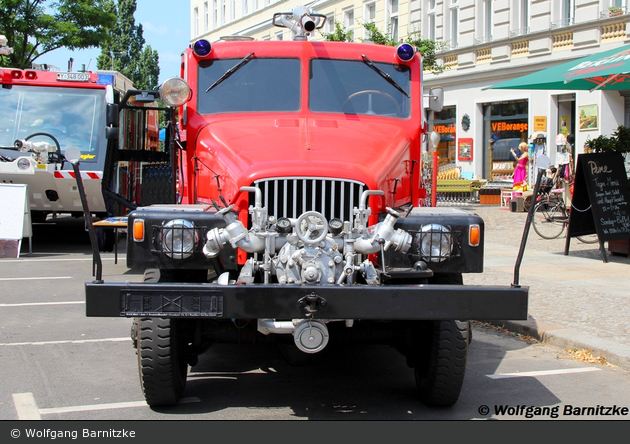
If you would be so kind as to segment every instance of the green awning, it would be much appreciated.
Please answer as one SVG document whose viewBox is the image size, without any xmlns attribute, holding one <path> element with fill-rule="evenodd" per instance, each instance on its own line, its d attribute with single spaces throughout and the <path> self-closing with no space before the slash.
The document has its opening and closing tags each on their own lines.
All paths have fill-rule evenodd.
<svg viewBox="0 0 630 444">
<path fill-rule="evenodd" d="M 547 90 L 630 90 L 630 44 L 585 57 L 488 87 L 482 89 L 524 89 Z"/>
</svg>

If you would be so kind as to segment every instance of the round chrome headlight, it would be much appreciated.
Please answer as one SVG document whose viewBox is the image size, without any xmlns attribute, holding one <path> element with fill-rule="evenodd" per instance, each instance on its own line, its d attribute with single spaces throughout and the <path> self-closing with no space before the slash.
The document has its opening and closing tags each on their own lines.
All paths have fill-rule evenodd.
<svg viewBox="0 0 630 444">
<path fill-rule="evenodd" d="M 17 161 L 17 165 L 19 169 L 23 170 L 27 170 L 31 167 L 31 163 L 29 159 L 24 157 L 22 157 Z"/>
<path fill-rule="evenodd" d="M 161 240 L 162 246 L 162 251 L 168 256 L 174 259 L 184 259 L 190 257 L 194 252 L 195 248 L 198 243 L 198 235 L 193 222 L 183 219 L 176 219 L 168 222 L 162 227 L 162 236 Z"/>
<path fill-rule="evenodd" d="M 192 92 L 188 84 L 181 78 L 174 77 L 166 80 L 158 89 L 161 100 L 169 107 L 177 107 L 182 105 L 190 99 Z"/>
<path fill-rule="evenodd" d="M 438 224 L 424 225 L 416 237 L 416 246 L 423 259 L 433 262 L 442 262 L 450 257 L 452 250 L 453 241 L 451 232 L 448 228 Z"/>
</svg>

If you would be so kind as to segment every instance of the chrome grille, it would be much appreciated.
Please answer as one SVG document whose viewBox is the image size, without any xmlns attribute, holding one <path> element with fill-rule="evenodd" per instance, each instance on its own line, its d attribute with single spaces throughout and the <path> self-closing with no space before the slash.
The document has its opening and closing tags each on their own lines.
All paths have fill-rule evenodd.
<svg viewBox="0 0 630 444">
<path fill-rule="evenodd" d="M 262 193 L 262 205 L 267 208 L 269 216 L 295 218 L 307 211 L 317 211 L 323 214 L 327 219 L 338 218 L 345 221 L 352 220 L 354 207 L 358 207 L 361 195 L 368 188 L 363 184 L 356 181 L 328 178 L 296 177 L 287 177 L 285 178 L 263 179 L 254 182 L 253 186 L 259 188 Z M 254 203 L 254 193 L 250 193 L 249 197 L 250 205 Z"/>
</svg>

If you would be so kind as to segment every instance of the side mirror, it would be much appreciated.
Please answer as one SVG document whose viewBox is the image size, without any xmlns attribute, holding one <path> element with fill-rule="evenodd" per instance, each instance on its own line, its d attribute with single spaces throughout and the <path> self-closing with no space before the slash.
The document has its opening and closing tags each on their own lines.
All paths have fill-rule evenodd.
<svg viewBox="0 0 630 444">
<path fill-rule="evenodd" d="M 65 151 L 64 155 L 65 159 L 69 162 L 73 164 L 76 164 L 80 160 L 81 154 L 80 150 L 78 148 L 74 147 L 70 147 Z"/>
<path fill-rule="evenodd" d="M 117 128 L 119 125 L 119 106 L 116 104 L 108 104 L 106 112 L 106 127 L 113 127 Z"/>
<path fill-rule="evenodd" d="M 442 87 L 436 87 L 430 89 L 429 94 L 429 108 L 433 111 L 438 112 L 442 111 L 444 98 L 444 92 Z"/>
<path fill-rule="evenodd" d="M 118 140 L 119 138 L 119 129 L 116 127 L 108 127 L 104 130 L 106 130 L 106 134 L 105 135 L 107 140 Z"/>
</svg>

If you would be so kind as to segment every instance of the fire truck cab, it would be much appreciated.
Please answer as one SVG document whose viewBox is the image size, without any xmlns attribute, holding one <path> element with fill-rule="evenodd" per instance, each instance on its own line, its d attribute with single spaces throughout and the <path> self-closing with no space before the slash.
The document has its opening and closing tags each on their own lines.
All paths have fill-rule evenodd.
<svg viewBox="0 0 630 444">
<path fill-rule="evenodd" d="M 116 71 L 84 72 L 61 72 L 0 68 L 0 181 L 4 183 L 27 184 L 31 211 L 33 221 L 43 221 L 48 214 L 67 213 L 81 215 L 82 209 L 73 172 L 69 163 L 64 161 L 64 154 L 67 148 L 72 146 L 79 149 L 84 170 L 83 177 L 91 209 L 95 215 L 105 216 L 107 211 L 101 188 L 107 147 L 106 130 L 106 105 L 114 102 L 118 95 L 133 87 L 131 81 Z"/>
</svg>

